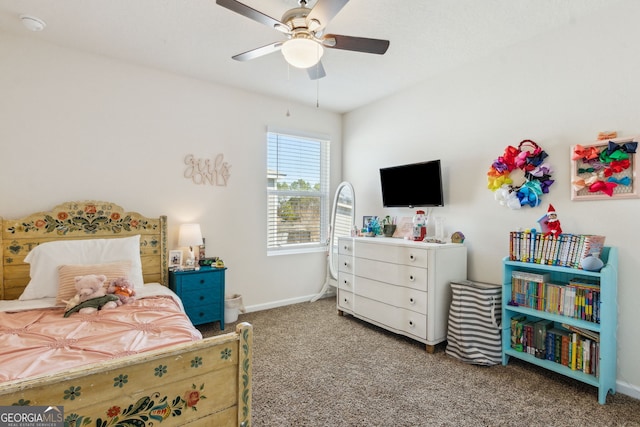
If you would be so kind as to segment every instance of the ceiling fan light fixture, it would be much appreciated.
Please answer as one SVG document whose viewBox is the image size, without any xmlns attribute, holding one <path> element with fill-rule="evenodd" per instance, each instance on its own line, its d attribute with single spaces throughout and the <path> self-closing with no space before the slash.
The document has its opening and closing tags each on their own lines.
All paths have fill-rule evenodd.
<svg viewBox="0 0 640 427">
<path fill-rule="evenodd" d="M 320 60 L 324 52 L 324 49 L 320 43 L 308 38 L 294 38 L 284 42 L 282 46 L 281 51 L 287 62 L 294 67 L 305 69 L 317 64 Z"/>
</svg>

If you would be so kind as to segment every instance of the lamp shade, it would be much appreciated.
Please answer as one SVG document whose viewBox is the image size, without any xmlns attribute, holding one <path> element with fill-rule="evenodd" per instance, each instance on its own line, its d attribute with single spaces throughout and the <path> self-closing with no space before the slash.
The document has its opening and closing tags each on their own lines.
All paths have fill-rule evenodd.
<svg viewBox="0 0 640 427">
<path fill-rule="evenodd" d="M 305 38 L 294 38 L 286 41 L 282 46 L 281 51 L 287 62 L 291 65 L 298 68 L 308 68 L 318 63 L 324 52 L 324 50 L 321 44 L 313 40 Z"/>
<path fill-rule="evenodd" d="M 182 247 L 189 247 L 202 245 L 203 243 L 200 225 L 191 223 L 193 224 L 184 224 L 180 225 L 179 234 L 179 240 L 178 245 Z"/>
</svg>

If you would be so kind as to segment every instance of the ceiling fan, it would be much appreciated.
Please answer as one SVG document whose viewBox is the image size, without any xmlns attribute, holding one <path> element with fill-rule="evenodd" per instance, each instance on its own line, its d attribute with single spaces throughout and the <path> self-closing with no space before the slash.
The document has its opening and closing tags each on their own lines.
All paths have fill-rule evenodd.
<svg viewBox="0 0 640 427">
<path fill-rule="evenodd" d="M 350 0 L 318 0 L 313 8 L 306 7 L 307 0 L 298 0 L 299 6 L 286 11 L 279 21 L 236 0 L 216 0 L 217 4 L 257 22 L 266 25 L 279 31 L 286 35 L 287 39 L 283 41 L 278 41 L 231 57 L 239 61 L 245 61 L 269 54 L 280 50 L 289 64 L 295 67 L 307 69 L 310 79 L 319 79 L 326 75 L 320 59 L 324 52 L 324 48 L 338 49 L 377 54 L 383 54 L 387 51 L 390 41 L 384 40 L 332 34 L 324 34 L 325 27 Z"/>
</svg>

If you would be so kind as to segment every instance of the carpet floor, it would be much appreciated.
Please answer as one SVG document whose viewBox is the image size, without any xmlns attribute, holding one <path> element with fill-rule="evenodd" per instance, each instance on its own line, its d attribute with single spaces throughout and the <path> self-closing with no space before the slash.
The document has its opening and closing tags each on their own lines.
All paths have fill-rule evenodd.
<svg viewBox="0 0 640 427">
<path fill-rule="evenodd" d="M 250 322 L 254 328 L 252 418 L 254 427 L 331 426 L 607 426 L 640 426 L 640 401 L 619 393 L 607 396 L 607 405 L 598 405 L 597 388 L 514 359 L 506 366 L 497 365 L 490 367 L 466 364 L 445 354 L 444 343 L 436 347 L 435 354 L 427 353 L 423 344 L 391 333 L 350 316 L 338 316 L 334 298 L 325 298 L 313 303 L 304 303 L 239 315 L 238 322 Z M 227 324 L 223 332 L 217 323 L 199 326 L 205 337 L 235 330 L 235 323 Z"/>
</svg>

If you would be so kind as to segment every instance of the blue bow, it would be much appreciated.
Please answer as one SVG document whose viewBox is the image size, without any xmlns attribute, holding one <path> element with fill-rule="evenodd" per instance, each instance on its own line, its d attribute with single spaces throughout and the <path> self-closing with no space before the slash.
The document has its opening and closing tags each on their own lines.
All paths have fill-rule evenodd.
<svg viewBox="0 0 640 427">
<path fill-rule="evenodd" d="M 612 182 L 620 185 L 624 185 L 627 186 L 631 184 L 631 180 L 629 177 L 617 178 L 613 177 L 609 177 L 607 180 L 608 182 Z"/>
<path fill-rule="evenodd" d="M 537 181 L 528 181 L 518 190 L 517 195 L 520 202 L 521 206 L 528 205 L 531 207 L 539 206 L 540 202 L 540 196 L 543 192 L 539 182 Z"/>
</svg>

